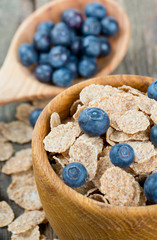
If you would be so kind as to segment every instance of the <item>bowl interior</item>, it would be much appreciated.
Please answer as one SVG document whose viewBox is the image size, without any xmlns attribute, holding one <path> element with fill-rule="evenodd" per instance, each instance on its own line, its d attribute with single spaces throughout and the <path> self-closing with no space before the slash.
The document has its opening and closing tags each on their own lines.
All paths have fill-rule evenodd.
<svg viewBox="0 0 157 240">
<path fill-rule="evenodd" d="M 33 139 L 33 147 L 32 145 L 35 170 L 35 174 L 43 178 L 43 182 L 45 178 L 47 187 L 51 190 L 55 188 L 55 191 L 61 196 L 66 195 L 66 191 L 68 192 L 67 199 L 70 193 L 70 198 L 77 202 L 78 196 L 82 199 L 83 204 L 87 203 L 87 207 L 89 201 L 92 202 L 92 205 L 99 206 L 104 204 L 84 197 L 78 193 L 67 186 L 60 180 L 52 169 L 49 163 L 47 154 L 44 149 L 43 140 L 45 136 L 49 133 L 50 129 L 50 115 L 54 112 L 58 112 L 62 120 L 69 116 L 69 110 L 74 100 L 78 99 L 80 91 L 85 87 L 91 84 L 98 84 L 115 86 L 116 87 L 124 85 L 129 85 L 142 91 L 146 91 L 149 85 L 155 79 L 148 77 L 137 76 L 131 75 L 115 75 L 113 76 L 101 77 L 82 82 L 69 88 L 61 93 L 52 100 L 46 107 L 43 111 L 38 120 L 34 130 Z M 128 208 L 127 212 L 138 207 L 117 207 L 115 208 L 123 209 Z M 146 206 L 150 208 L 152 206 Z"/>
<path fill-rule="evenodd" d="M 13 43 L 14 53 L 17 61 L 20 67 L 22 67 L 18 59 L 17 52 L 19 45 L 25 42 L 31 43 L 35 32 L 39 23 L 46 20 L 51 20 L 55 23 L 59 22 L 62 13 L 65 9 L 72 8 L 77 8 L 83 13 L 85 7 L 87 3 L 91 2 L 91 0 L 76 0 L 78 1 L 70 0 L 55 0 L 57 1 L 52 1 L 45 5 L 35 12 L 28 18 L 24 22 L 20 27 L 15 36 Z M 117 35 L 109 39 L 111 44 L 112 50 L 111 54 L 107 57 L 103 57 L 98 59 L 98 74 L 95 76 L 106 75 L 110 73 L 116 68 L 123 58 L 127 50 L 130 36 L 130 24 L 127 16 L 125 12 L 118 3 L 112 0 L 98 0 L 107 8 L 107 15 L 112 16 L 118 21 L 119 27 L 119 31 Z M 80 80 L 84 80 L 79 78 L 74 81 L 75 84 Z M 24 67 L 23 68 L 25 72 L 31 70 Z"/>
</svg>

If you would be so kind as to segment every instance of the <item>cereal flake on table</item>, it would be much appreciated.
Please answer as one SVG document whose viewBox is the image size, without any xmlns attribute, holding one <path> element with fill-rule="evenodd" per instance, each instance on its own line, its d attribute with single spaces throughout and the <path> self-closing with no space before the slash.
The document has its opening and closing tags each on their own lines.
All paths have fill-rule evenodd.
<svg viewBox="0 0 157 240">
<path fill-rule="evenodd" d="M 39 240 L 40 238 L 39 226 L 37 226 L 23 233 L 18 234 L 14 234 L 11 236 L 11 240 Z"/>
<path fill-rule="evenodd" d="M 30 142 L 32 138 L 33 128 L 20 121 L 14 121 L 12 122 L 3 124 L 3 127 L 1 127 L 2 131 L 2 134 L 9 140 L 13 142 L 19 143 L 21 144 L 25 143 Z"/>
<path fill-rule="evenodd" d="M 24 233 L 41 223 L 44 222 L 45 218 L 45 214 L 44 211 L 39 211 L 35 210 L 37 211 L 31 211 L 25 212 L 13 221 L 8 227 L 8 231 L 12 232 L 13 234 L 17 234 Z"/>
<path fill-rule="evenodd" d="M 12 144 L 7 142 L 0 142 L 0 150 L 1 148 L 0 155 L 0 161 L 4 161 L 7 160 L 13 155 L 14 151 Z"/>
<path fill-rule="evenodd" d="M 30 116 L 31 112 L 36 108 L 30 104 L 26 103 L 22 104 L 21 103 L 18 107 L 17 105 L 16 111 L 16 115 L 15 115 L 17 119 L 25 123 L 30 125 L 29 118 L 29 114 Z"/>
<path fill-rule="evenodd" d="M 10 206 L 9 206 L 7 202 L 3 201 L 1 201 L 0 204 L 0 227 L 4 227 L 8 225 L 13 221 L 14 217 L 14 213 Z"/>
<path fill-rule="evenodd" d="M 12 194 L 9 194 L 10 199 L 12 200 L 18 205 L 26 210 L 31 210 L 29 211 L 42 209 L 42 205 L 39 197 L 37 189 L 35 184 L 27 186 L 25 186 L 21 187 L 17 189 L 12 190 Z"/>
<path fill-rule="evenodd" d="M 25 171 L 29 170 L 32 166 L 33 165 L 32 156 L 32 152 L 31 148 L 27 148 L 29 149 L 23 149 L 17 152 L 16 152 L 15 156 L 9 159 L 3 167 L 2 170 L 3 173 L 7 174 L 11 174 Z"/>
</svg>

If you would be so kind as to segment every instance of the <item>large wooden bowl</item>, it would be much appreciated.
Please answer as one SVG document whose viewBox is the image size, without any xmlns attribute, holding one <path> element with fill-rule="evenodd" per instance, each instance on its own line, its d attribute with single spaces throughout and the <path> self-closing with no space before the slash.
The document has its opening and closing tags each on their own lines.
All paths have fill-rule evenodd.
<svg viewBox="0 0 157 240">
<path fill-rule="evenodd" d="M 61 118 L 66 118 L 69 113 L 69 109 L 73 101 L 77 99 L 81 90 L 85 87 L 93 83 L 105 85 L 107 84 L 118 87 L 124 84 L 129 85 L 142 91 L 146 91 L 149 85 L 154 79 L 149 77 L 135 76 L 129 75 L 100 77 L 79 83 L 66 90 L 53 99 L 46 107 L 39 118 L 35 127 L 33 138 L 33 147 L 34 170 L 37 186 L 43 207 L 46 213 L 47 218 L 54 230 L 61 240 L 147 240 L 157 240 L 157 205 L 144 206 L 140 207 L 121 207 L 104 204 L 88 198 L 78 193 L 63 183 L 55 173 L 49 163 L 46 151 L 44 150 L 43 141 L 44 137 L 49 133 L 49 124 L 50 116 L 54 111 L 58 112 Z"/>
<path fill-rule="evenodd" d="M 3 104 L 15 101 L 33 99 L 40 98 L 53 97 L 65 89 L 54 86 L 42 83 L 37 80 L 34 75 L 32 70 L 23 66 L 19 61 L 17 52 L 20 45 L 25 42 L 32 43 L 34 34 L 36 31 L 38 24 L 42 22 L 42 21 L 51 20 L 55 23 L 59 22 L 63 11 L 69 8 L 78 8 L 83 14 L 85 5 L 93 0 L 55 0 L 49 2 L 29 16 L 20 26 L 15 35 L 13 39 L 6 58 L 4 63 L 0 72 L 0 104 Z M 111 54 L 107 57 L 99 58 L 98 63 L 98 72 L 97 76 L 107 75 L 113 72 L 120 63 L 125 55 L 127 51 L 130 37 L 130 23 L 127 15 L 123 9 L 116 1 L 112 0 L 97 0 L 105 5 L 107 10 L 107 14 L 114 17 L 117 21 L 119 25 L 119 31 L 115 36 L 110 38 L 112 50 Z M 79 78 L 74 80 L 74 84 L 80 82 L 83 78 Z"/>
</svg>

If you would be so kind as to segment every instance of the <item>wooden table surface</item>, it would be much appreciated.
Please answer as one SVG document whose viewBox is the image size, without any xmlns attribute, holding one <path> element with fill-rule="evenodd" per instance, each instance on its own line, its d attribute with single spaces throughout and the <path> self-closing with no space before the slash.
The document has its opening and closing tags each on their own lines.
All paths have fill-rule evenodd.
<svg viewBox="0 0 157 240">
<path fill-rule="evenodd" d="M 114 72 L 113 74 L 133 74 L 149 76 L 153 77 L 157 77 L 157 0 L 115 0 L 121 4 L 128 14 L 131 22 L 132 31 L 130 43 L 127 55 L 119 66 Z M 11 40 L 17 28 L 23 20 L 28 16 L 36 9 L 48 1 L 49 0 L 0 0 L 0 66 L 1 66 L 5 58 Z M 0 107 L 0 121 L 4 121 L 8 122 L 14 119 L 15 112 L 16 106 L 20 103 L 14 103 L 4 106 Z M 6 188 L 10 182 L 10 178 L 3 174 L 0 174 L 0 200 L 7 200 Z M 0 229 L 0 240 L 6 240 L 10 239 L 10 235 L 5 228 Z M 8 202 L 12 207 L 14 211 L 16 216 L 20 215 L 22 213 L 22 209 L 15 204 L 10 201 Z M 54 234 L 49 225 L 48 224 L 44 230 L 49 240 L 53 239 Z M 14 144 L 14 148 L 18 150 L 18 145 Z M 1 163 L 0 168 L 3 167 Z"/>
</svg>

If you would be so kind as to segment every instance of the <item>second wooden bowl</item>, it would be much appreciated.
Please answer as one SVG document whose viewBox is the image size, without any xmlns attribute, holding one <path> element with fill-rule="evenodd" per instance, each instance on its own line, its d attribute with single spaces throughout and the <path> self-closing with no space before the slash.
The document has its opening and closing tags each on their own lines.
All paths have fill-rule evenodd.
<svg viewBox="0 0 157 240">
<path fill-rule="evenodd" d="M 50 130 L 50 115 L 54 112 L 58 112 L 62 119 L 66 118 L 69 114 L 69 109 L 72 104 L 79 96 L 80 91 L 86 86 L 95 83 L 95 84 L 110 85 L 117 87 L 123 85 L 129 85 L 142 91 L 146 91 L 149 85 L 154 79 L 147 77 L 129 75 L 119 76 L 114 76 L 100 77 L 77 84 L 66 90 L 53 99 L 46 107 L 39 118 L 35 127 L 32 144 L 34 165 L 34 172 L 38 190 L 47 218 L 54 230 L 61 240 L 142 240 L 157 240 L 157 205 L 144 206 L 140 207 L 122 207 L 107 205 L 85 197 L 63 183 L 54 172 L 48 160 L 47 154 L 44 149 L 43 140 Z"/>
</svg>

